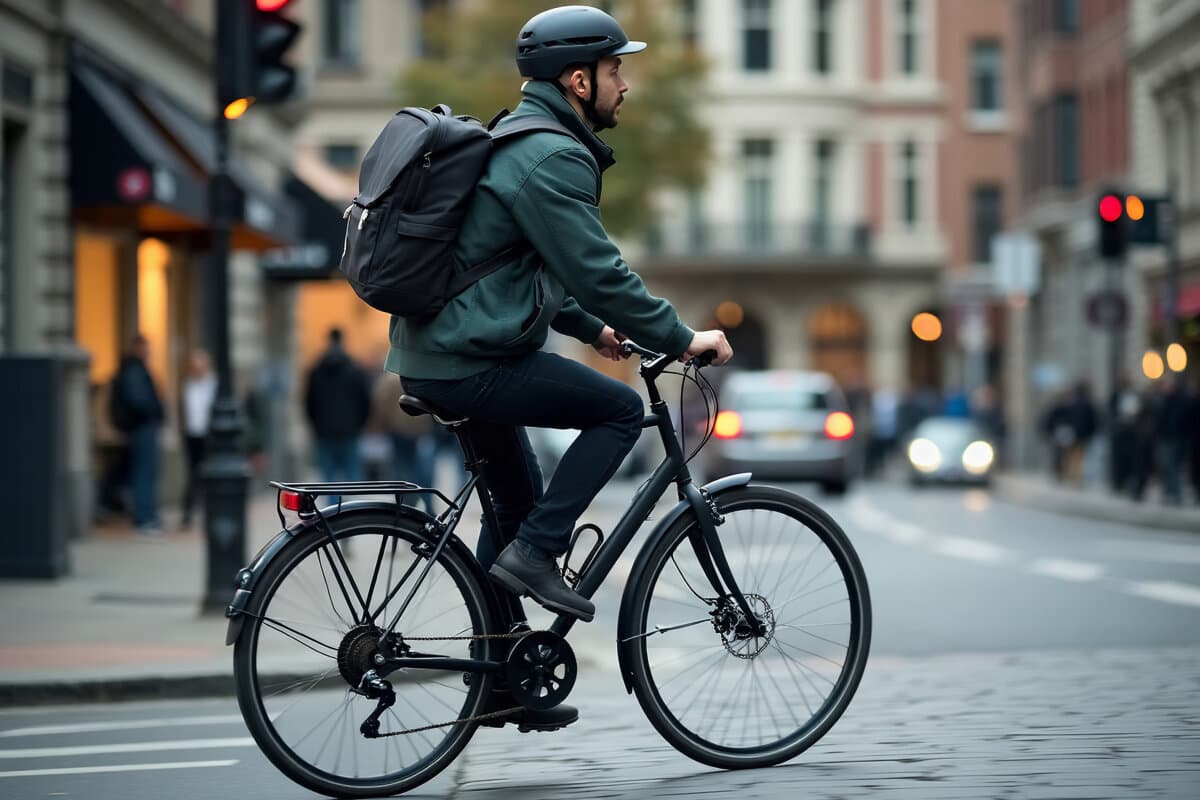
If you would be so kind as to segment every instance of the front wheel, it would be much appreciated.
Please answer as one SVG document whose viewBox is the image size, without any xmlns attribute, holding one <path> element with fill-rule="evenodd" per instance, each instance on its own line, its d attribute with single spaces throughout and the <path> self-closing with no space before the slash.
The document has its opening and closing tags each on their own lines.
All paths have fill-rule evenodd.
<svg viewBox="0 0 1200 800">
<path fill-rule="evenodd" d="M 869 593 L 862 566 L 846 535 L 829 516 L 805 499 L 774 487 L 748 486 L 719 494 L 715 499 L 725 522 L 716 529 L 740 590 L 767 630 L 758 636 L 733 600 L 718 598 L 697 560 L 695 542 L 703 541 L 697 524 L 689 513 L 673 525 L 652 550 L 633 595 L 633 683 L 639 703 L 656 729 L 680 752 L 704 764 L 727 769 L 771 766 L 792 758 L 819 740 L 845 711 L 859 683 L 868 657 L 871 623 Z"/>
</svg>

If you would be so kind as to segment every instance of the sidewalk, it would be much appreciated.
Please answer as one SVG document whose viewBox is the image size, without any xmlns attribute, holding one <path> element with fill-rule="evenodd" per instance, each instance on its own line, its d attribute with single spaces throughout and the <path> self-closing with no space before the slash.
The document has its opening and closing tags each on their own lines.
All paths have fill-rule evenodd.
<svg viewBox="0 0 1200 800">
<path fill-rule="evenodd" d="M 206 578 L 206 544 L 202 525 L 153 539 L 138 535 L 128 524 L 97 526 L 89 536 L 70 544 L 70 573 L 57 580 L 0 580 L 0 707 L 46 703 L 234 695 L 232 664 L 233 648 L 224 646 L 227 623 L 224 613 L 201 615 Z M 274 491 L 253 495 L 248 502 L 246 562 L 280 530 Z M 628 486 L 607 488 L 588 514 L 607 526 L 613 504 L 632 493 Z M 475 500 L 466 509 L 460 529 L 471 549 L 480 513 Z M 227 576 L 231 596 L 234 575 Z"/>
<path fill-rule="evenodd" d="M 97 526 L 89 536 L 70 544 L 70 573 L 58 580 L 1 580 L 0 589 L 0 706 L 45 702 L 228 694 L 232 692 L 232 649 L 224 646 L 226 620 L 223 614 L 200 615 L 206 580 L 205 538 L 202 526 L 153 538 L 137 535 L 127 523 Z M 250 497 L 247 512 L 247 561 L 279 530 L 274 491 Z M 229 579 L 231 597 L 233 574 Z"/>
<path fill-rule="evenodd" d="M 1200 533 L 1200 505 L 1166 506 L 1156 499 L 1149 499 L 1139 502 L 1120 496 L 1113 496 L 1105 487 L 1095 486 L 1076 489 L 1055 484 L 1050 476 L 1036 473 L 1010 473 L 994 476 L 994 487 L 999 496 L 1008 501 L 1058 513 L 1122 523 L 1141 527 L 1176 530 Z"/>
</svg>

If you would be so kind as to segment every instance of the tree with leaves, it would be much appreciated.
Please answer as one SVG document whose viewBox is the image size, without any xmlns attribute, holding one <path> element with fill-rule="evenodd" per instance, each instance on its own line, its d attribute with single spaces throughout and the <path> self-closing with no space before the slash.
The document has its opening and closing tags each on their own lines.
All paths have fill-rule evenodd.
<svg viewBox="0 0 1200 800">
<path fill-rule="evenodd" d="M 634 234 L 644 231 L 653 220 L 654 192 L 671 188 L 696 188 L 703 183 L 711 139 L 695 115 L 707 68 L 703 57 L 672 33 L 664 3 L 647 0 L 629 0 L 612 9 L 599 3 L 614 14 L 631 38 L 648 42 L 646 51 L 625 58 L 621 69 L 631 87 L 617 127 L 601 135 L 614 150 L 619 165 L 605 173 L 602 212 L 606 226 L 613 234 Z M 544 0 L 507 0 L 501 3 L 461 1 L 435 5 L 422 18 L 426 55 L 412 64 L 400 78 L 401 105 L 427 106 L 444 102 L 458 114 L 465 113 L 487 121 L 501 108 L 513 109 L 520 100 L 521 79 L 515 65 L 515 42 L 523 23 L 551 5 Z"/>
</svg>

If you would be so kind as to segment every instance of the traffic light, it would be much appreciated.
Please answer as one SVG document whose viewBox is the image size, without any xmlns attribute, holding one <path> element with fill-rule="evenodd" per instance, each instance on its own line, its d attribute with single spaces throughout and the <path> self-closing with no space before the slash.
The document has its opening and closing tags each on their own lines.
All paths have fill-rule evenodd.
<svg viewBox="0 0 1200 800">
<path fill-rule="evenodd" d="M 1100 255 L 1105 258 L 1120 258 L 1126 251 L 1126 204 L 1118 193 L 1111 191 L 1102 194 L 1098 203 L 1098 219 L 1100 227 Z M 1136 205 L 1140 208 L 1140 200 Z"/>
<path fill-rule="evenodd" d="M 282 15 L 291 0 L 219 0 L 217 44 L 218 90 L 220 106 L 226 117 L 232 119 L 238 117 L 253 103 L 278 103 L 289 99 L 295 89 L 295 69 L 284 61 L 285 55 L 300 33 L 301 26 Z"/>
</svg>

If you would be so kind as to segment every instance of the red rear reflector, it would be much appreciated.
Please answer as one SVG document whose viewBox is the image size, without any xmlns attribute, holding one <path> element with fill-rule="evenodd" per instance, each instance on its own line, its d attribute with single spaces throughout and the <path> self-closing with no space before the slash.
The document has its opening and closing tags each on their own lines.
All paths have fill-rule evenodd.
<svg viewBox="0 0 1200 800">
<path fill-rule="evenodd" d="M 301 511 L 301 494 L 294 492 L 285 490 L 280 492 L 280 504 L 286 509 L 295 512 Z"/>
<path fill-rule="evenodd" d="M 850 415 L 844 412 L 831 412 L 826 419 L 824 428 L 826 437 L 837 440 L 843 440 L 852 437 L 854 430 L 854 422 Z"/>
<path fill-rule="evenodd" d="M 714 434 L 717 438 L 726 439 L 738 438 L 742 433 L 742 420 L 740 415 L 736 412 L 727 410 L 719 412 L 715 421 Z"/>
</svg>

